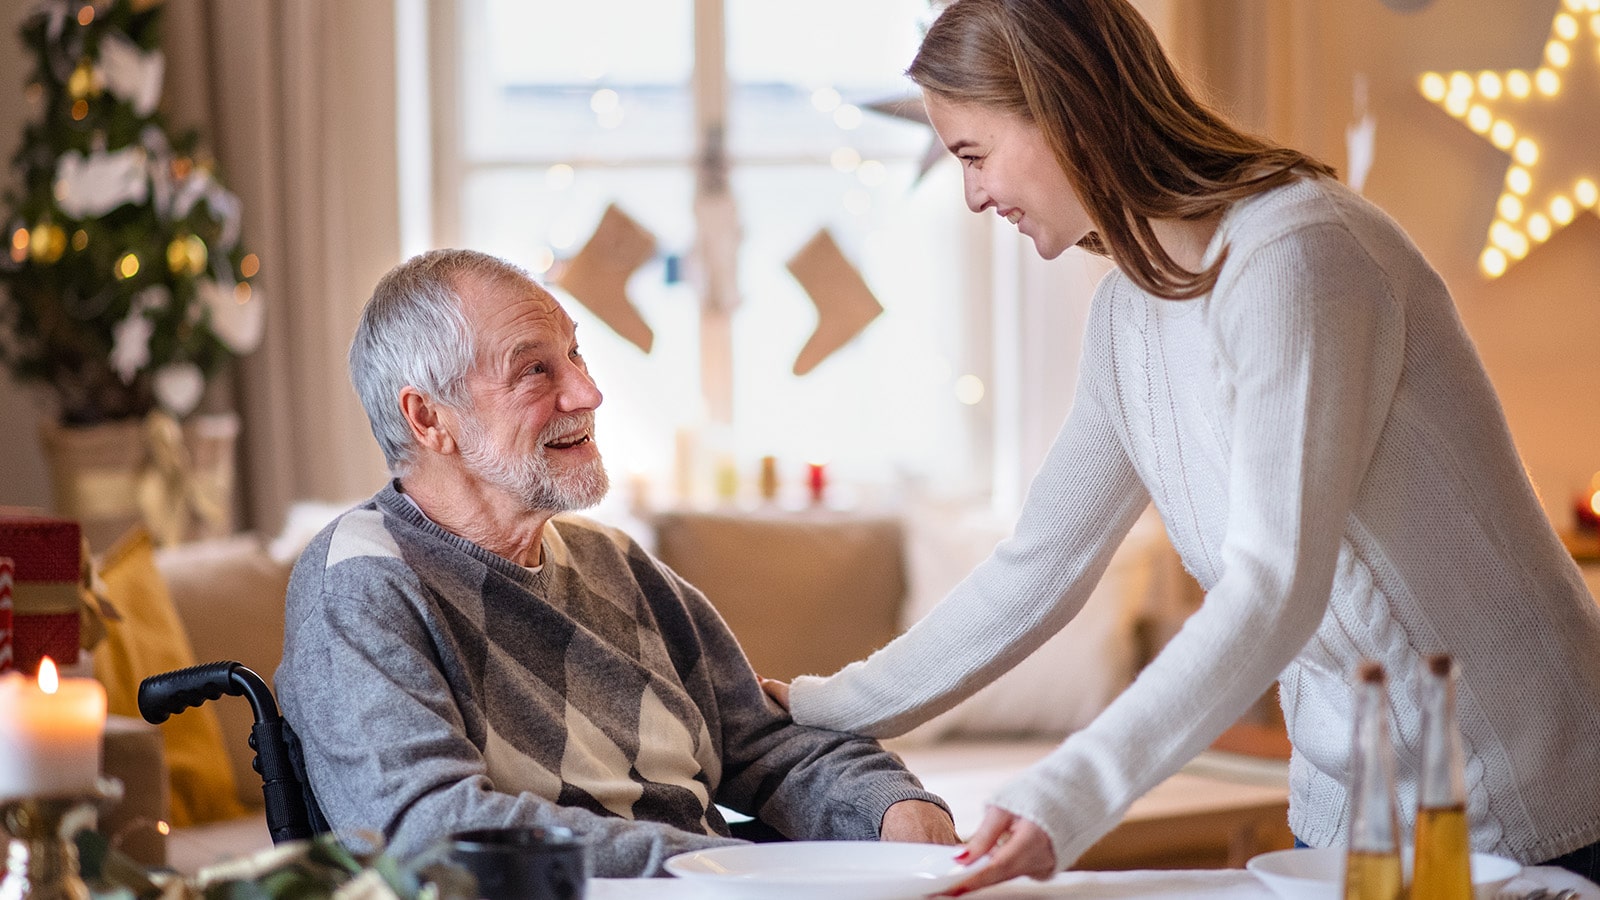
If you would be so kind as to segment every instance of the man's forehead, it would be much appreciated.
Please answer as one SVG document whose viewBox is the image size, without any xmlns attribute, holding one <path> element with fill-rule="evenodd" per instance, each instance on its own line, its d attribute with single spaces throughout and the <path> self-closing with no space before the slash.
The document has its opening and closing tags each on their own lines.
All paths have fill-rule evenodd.
<svg viewBox="0 0 1600 900">
<path fill-rule="evenodd" d="M 547 319 L 568 329 L 572 327 L 571 319 L 556 298 L 546 289 L 532 280 L 514 277 L 493 278 L 466 276 L 458 285 L 458 291 L 463 300 L 469 317 L 476 315 L 492 319 L 507 316 L 532 316 L 542 319 Z"/>
</svg>

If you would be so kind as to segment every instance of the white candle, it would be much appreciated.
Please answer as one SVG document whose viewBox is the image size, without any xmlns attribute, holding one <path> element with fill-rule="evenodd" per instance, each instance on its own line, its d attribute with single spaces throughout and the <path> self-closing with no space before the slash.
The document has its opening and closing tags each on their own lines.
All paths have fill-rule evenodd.
<svg viewBox="0 0 1600 900">
<path fill-rule="evenodd" d="M 0 798 L 69 795 L 91 792 L 95 787 L 100 773 L 102 740 L 107 710 L 106 690 L 95 680 L 84 678 L 59 679 L 53 661 L 44 659 L 36 682 L 14 672 L 0 675 Z"/>
</svg>

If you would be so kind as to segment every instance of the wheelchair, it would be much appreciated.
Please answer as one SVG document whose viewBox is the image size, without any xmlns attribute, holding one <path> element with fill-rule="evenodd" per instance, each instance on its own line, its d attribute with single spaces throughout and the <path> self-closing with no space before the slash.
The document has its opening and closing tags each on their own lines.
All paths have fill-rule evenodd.
<svg viewBox="0 0 1600 900">
<path fill-rule="evenodd" d="M 314 796 L 304 770 L 303 756 L 298 738 L 282 716 L 267 684 L 259 675 L 239 662 L 224 659 L 152 676 L 141 681 L 137 697 L 138 710 L 146 721 L 159 725 L 170 716 L 226 695 L 245 697 L 251 705 L 254 717 L 249 744 L 256 755 L 251 766 L 261 776 L 267 823 L 273 844 L 309 838 L 331 830 Z"/>
</svg>

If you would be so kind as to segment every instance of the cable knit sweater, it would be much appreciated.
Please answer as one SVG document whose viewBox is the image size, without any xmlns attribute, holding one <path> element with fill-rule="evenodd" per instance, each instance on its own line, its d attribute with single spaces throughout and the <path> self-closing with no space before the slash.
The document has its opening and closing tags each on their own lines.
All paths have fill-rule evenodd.
<svg viewBox="0 0 1600 900">
<path fill-rule="evenodd" d="M 900 799 L 937 802 L 895 758 L 868 739 L 796 726 L 764 696 L 734 637 L 706 599 L 620 532 L 571 515 L 554 518 L 543 530 L 543 566 L 528 570 L 434 524 L 391 485 L 329 526 L 313 540 L 296 564 L 288 592 L 286 648 L 275 680 L 286 717 L 298 731 L 318 802 L 335 828 L 381 830 L 395 853 L 412 856 L 453 831 L 477 827 L 565 825 L 590 839 L 590 862 L 597 876 L 653 876 L 673 853 L 733 843 L 715 803 L 752 815 L 794 838 L 876 839 L 885 810 Z"/>
<path fill-rule="evenodd" d="M 1130 803 L 1208 745 L 1277 679 L 1292 744 L 1290 827 L 1314 847 L 1346 840 L 1353 667 L 1367 657 L 1388 668 L 1402 818 L 1412 819 L 1419 754 L 1418 668 L 1421 655 L 1449 651 L 1462 668 L 1458 699 L 1473 847 L 1532 863 L 1600 840 L 1600 613 L 1534 497 L 1493 390 L 1442 281 L 1395 222 L 1332 180 L 1308 178 L 1237 203 L 1225 214 L 1206 258 L 1229 248 L 1220 279 L 1210 295 L 1179 303 L 1148 296 L 1115 271 L 1096 290 L 1075 406 L 1032 486 L 1014 533 L 926 618 L 876 654 L 826 679 L 796 678 L 791 703 L 797 722 L 884 736 L 897 734 L 950 707 L 1025 657 L 1077 613 L 1135 516 L 1153 500 L 1185 565 L 1207 591 L 1203 605 L 1136 681 L 1093 722 L 1000 791 L 992 802 L 1044 827 L 1064 868 L 1116 823 Z"/>
</svg>

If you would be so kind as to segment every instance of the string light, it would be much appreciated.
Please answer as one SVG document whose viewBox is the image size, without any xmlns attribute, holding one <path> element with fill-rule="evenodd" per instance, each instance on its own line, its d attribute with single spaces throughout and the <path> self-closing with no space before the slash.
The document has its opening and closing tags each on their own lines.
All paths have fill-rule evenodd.
<svg viewBox="0 0 1600 900">
<path fill-rule="evenodd" d="M 1419 76 L 1418 87 L 1422 95 L 1511 157 L 1478 262 L 1481 271 L 1489 278 L 1496 278 L 1584 211 L 1595 211 L 1600 197 L 1592 148 L 1594 139 L 1590 113 L 1557 105 L 1570 99 L 1569 79 L 1600 79 L 1600 0 L 1565 0 L 1553 19 L 1540 66 L 1531 70 L 1427 72 Z M 1573 127 L 1589 128 L 1583 135 L 1570 136 Z"/>
</svg>

